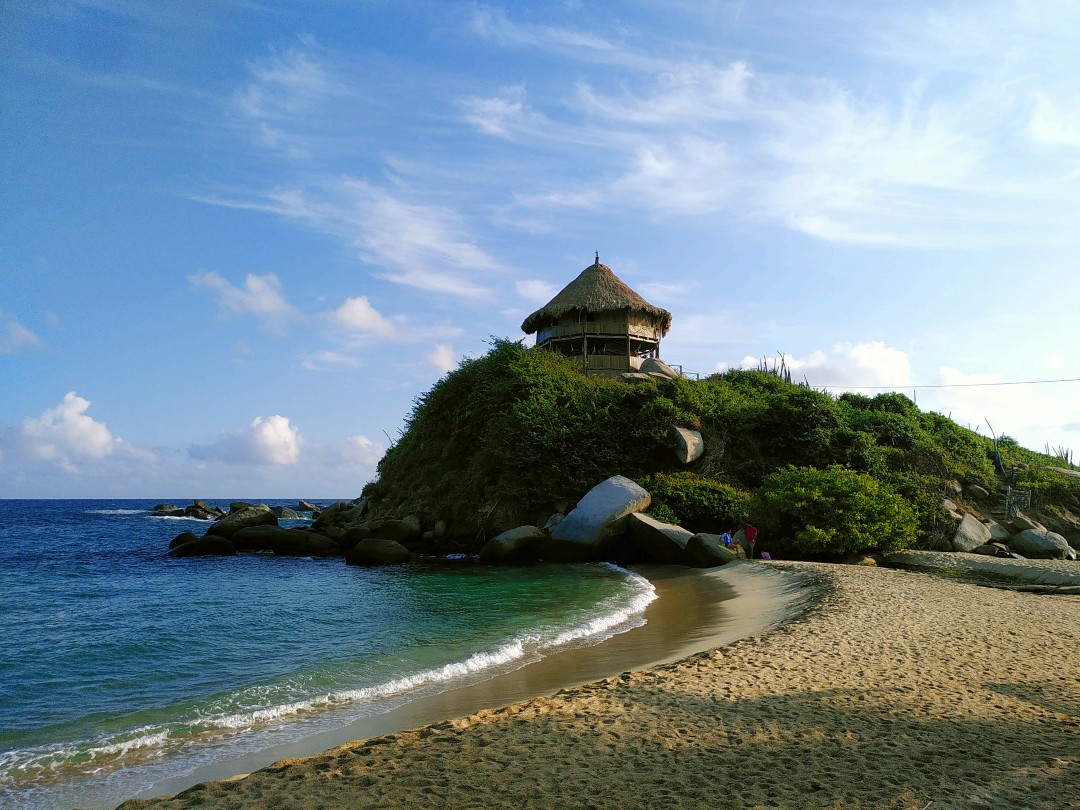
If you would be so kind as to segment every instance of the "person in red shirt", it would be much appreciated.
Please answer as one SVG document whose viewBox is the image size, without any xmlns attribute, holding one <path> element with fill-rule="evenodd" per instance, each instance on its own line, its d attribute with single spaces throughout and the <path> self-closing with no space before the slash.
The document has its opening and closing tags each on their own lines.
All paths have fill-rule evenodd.
<svg viewBox="0 0 1080 810">
<path fill-rule="evenodd" d="M 752 524 L 747 524 L 745 531 L 745 537 L 748 548 L 749 556 L 752 560 L 754 551 L 754 545 L 756 541 L 756 537 L 758 533 L 758 529 Z"/>
</svg>

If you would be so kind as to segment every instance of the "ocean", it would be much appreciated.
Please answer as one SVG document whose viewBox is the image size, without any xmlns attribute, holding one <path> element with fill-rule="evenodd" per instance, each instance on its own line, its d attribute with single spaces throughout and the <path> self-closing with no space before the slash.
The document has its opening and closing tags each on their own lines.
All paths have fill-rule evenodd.
<svg viewBox="0 0 1080 810">
<path fill-rule="evenodd" d="M 642 576 L 610 565 L 543 565 L 515 568 L 485 567 L 471 560 L 421 562 L 380 569 L 349 567 L 340 559 L 321 560 L 253 554 L 224 558 L 167 558 L 168 540 L 185 529 L 203 533 L 205 521 L 149 516 L 155 501 L 137 500 L 0 500 L 0 807 L 110 807 L 164 780 L 183 776 L 205 766 L 304 739 L 392 709 L 420 697 L 478 682 L 569 648 L 594 644 L 642 624 L 644 609 L 657 595 Z"/>
</svg>

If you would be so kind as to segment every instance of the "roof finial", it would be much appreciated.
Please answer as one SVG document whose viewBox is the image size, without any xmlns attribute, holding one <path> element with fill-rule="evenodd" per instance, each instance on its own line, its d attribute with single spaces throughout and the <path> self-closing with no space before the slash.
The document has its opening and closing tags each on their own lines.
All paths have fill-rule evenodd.
<svg viewBox="0 0 1080 810">
<path fill-rule="evenodd" d="M 597 250 L 595 253 L 595 263 L 598 267 L 600 263 L 599 260 L 599 254 Z"/>
</svg>

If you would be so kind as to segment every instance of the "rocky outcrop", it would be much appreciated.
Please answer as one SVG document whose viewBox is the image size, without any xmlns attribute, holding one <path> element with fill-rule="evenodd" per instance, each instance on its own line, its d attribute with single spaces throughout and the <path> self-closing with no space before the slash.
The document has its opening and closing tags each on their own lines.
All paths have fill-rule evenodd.
<svg viewBox="0 0 1080 810">
<path fill-rule="evenodd" d="M 661 562 L 680 564 L 686 564 L 686 546 L 693 533 L 678 526 L 663 523 L 648 515 L 639 513 L 629 515 L 628 532 L 630 539 L 636 547 L 649 557 Z"/>
<path fill-rule="evenodd" d="M 541 556 L 545 560 L 555 562 L 577 562 L 602 559 L 610 553 L 618 537 L 624 533 L 629 515 L 642 511 L 652 502 L 650 494 L 630 479 L 617 475 L 599 484 L 587 493 L 578 504 L 554 529 L 542 544 Z"/>
<path fill-rule="evenodd" d="M 251 526 L 264 525 L 277 525 L 277 518 L 269 507 L 264 504 L 257 505 L 246 505 L 236 509 L 231 509 L 229 514 L 217 521 L 209 527 L 206 534 L 229 538 L 240 529 Z"/>
<path fill-rule="evenodd" d="M 680 463 L 689 464 L 701 457 L 705 449 L 703 440 L 700 432 L 682 427 L 674 427 L 676 444 L 674 449 L 676 457 Z"/>
<path fill-rule="evenodd" d="M 230 539 L 218 536 L 206 536 L 177 546 L 168 552 L 168 556 L 178 558 L 197 556 L 232 556 L 238 552 Z"/>
<path fill-rule="evenodd" d="M 283 506 L 276 506 L 271 508 L 276 517 L 280 520 L 282 519 L 293 520 L 301 519 L 301 515 L 291 508 Z"/>
<path fill-rule="evenodd" d="M 1077 553 L 1061 535 L 1044 529 L 1027 529 L 1010 538 L 1008 545 L 1010 549 L 1029 559 L 1058 559 L 1073 560 L 1077 559 Z"/>
<path fill-rule="evenodd" d="M 345 555 L 345 562 L 350 565 L 363 566 L 380 566 L 402 564 L 409 562 L 411 555 L 408 549 L 396 541 L 379 538 L 369 537 L 361 541 Z"/>
<path fill-rule="evenodd" d="M 738 559 L 738 555 L 730 549 L 724 546 L 720 535 L 699 533 L 688 539 L 686 547 L 686 558 L 691 566 L 702 568 L 719 566 Z"/>
<path fill-rule="evenodd" d="M 542 530 L 530 525 L 518 527 L 504 532 L 489 540 L 481 549 L 479 557 L 481 562 L 489 564 L 504 564 L 533 562 L 538 559 L 545 534 Z"/>
<path fill-rule="evenodd" d="M 951 541 L 952 550 L 960 552 L 969 552 L 976 548 L 989 542 L 991 538 L 990 530 L 987 526 L 970 514 L 964 514 Z"/>
</svg>

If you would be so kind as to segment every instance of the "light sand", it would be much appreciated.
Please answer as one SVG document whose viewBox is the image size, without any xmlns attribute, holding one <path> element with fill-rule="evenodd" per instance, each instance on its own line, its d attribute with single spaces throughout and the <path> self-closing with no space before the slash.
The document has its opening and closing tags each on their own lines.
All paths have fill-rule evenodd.
<svg viewBox="0 0 1080 810">
<path fill-rule="evenodd" d="M 348 744 L 314 757 L 282 761 L 242 779 L 198 785 L 171 798 L 126 806 L 251 808 L 492 807 L 930 808 L 1080 808 L 1080 597 L 1008 592 L 943 580 L 923 573 L 781 562 L 772 567 L 812 578 L 820 592 L 816 607 L 778 629 L 681 660 L 461 718 Z"/>
</svg>

